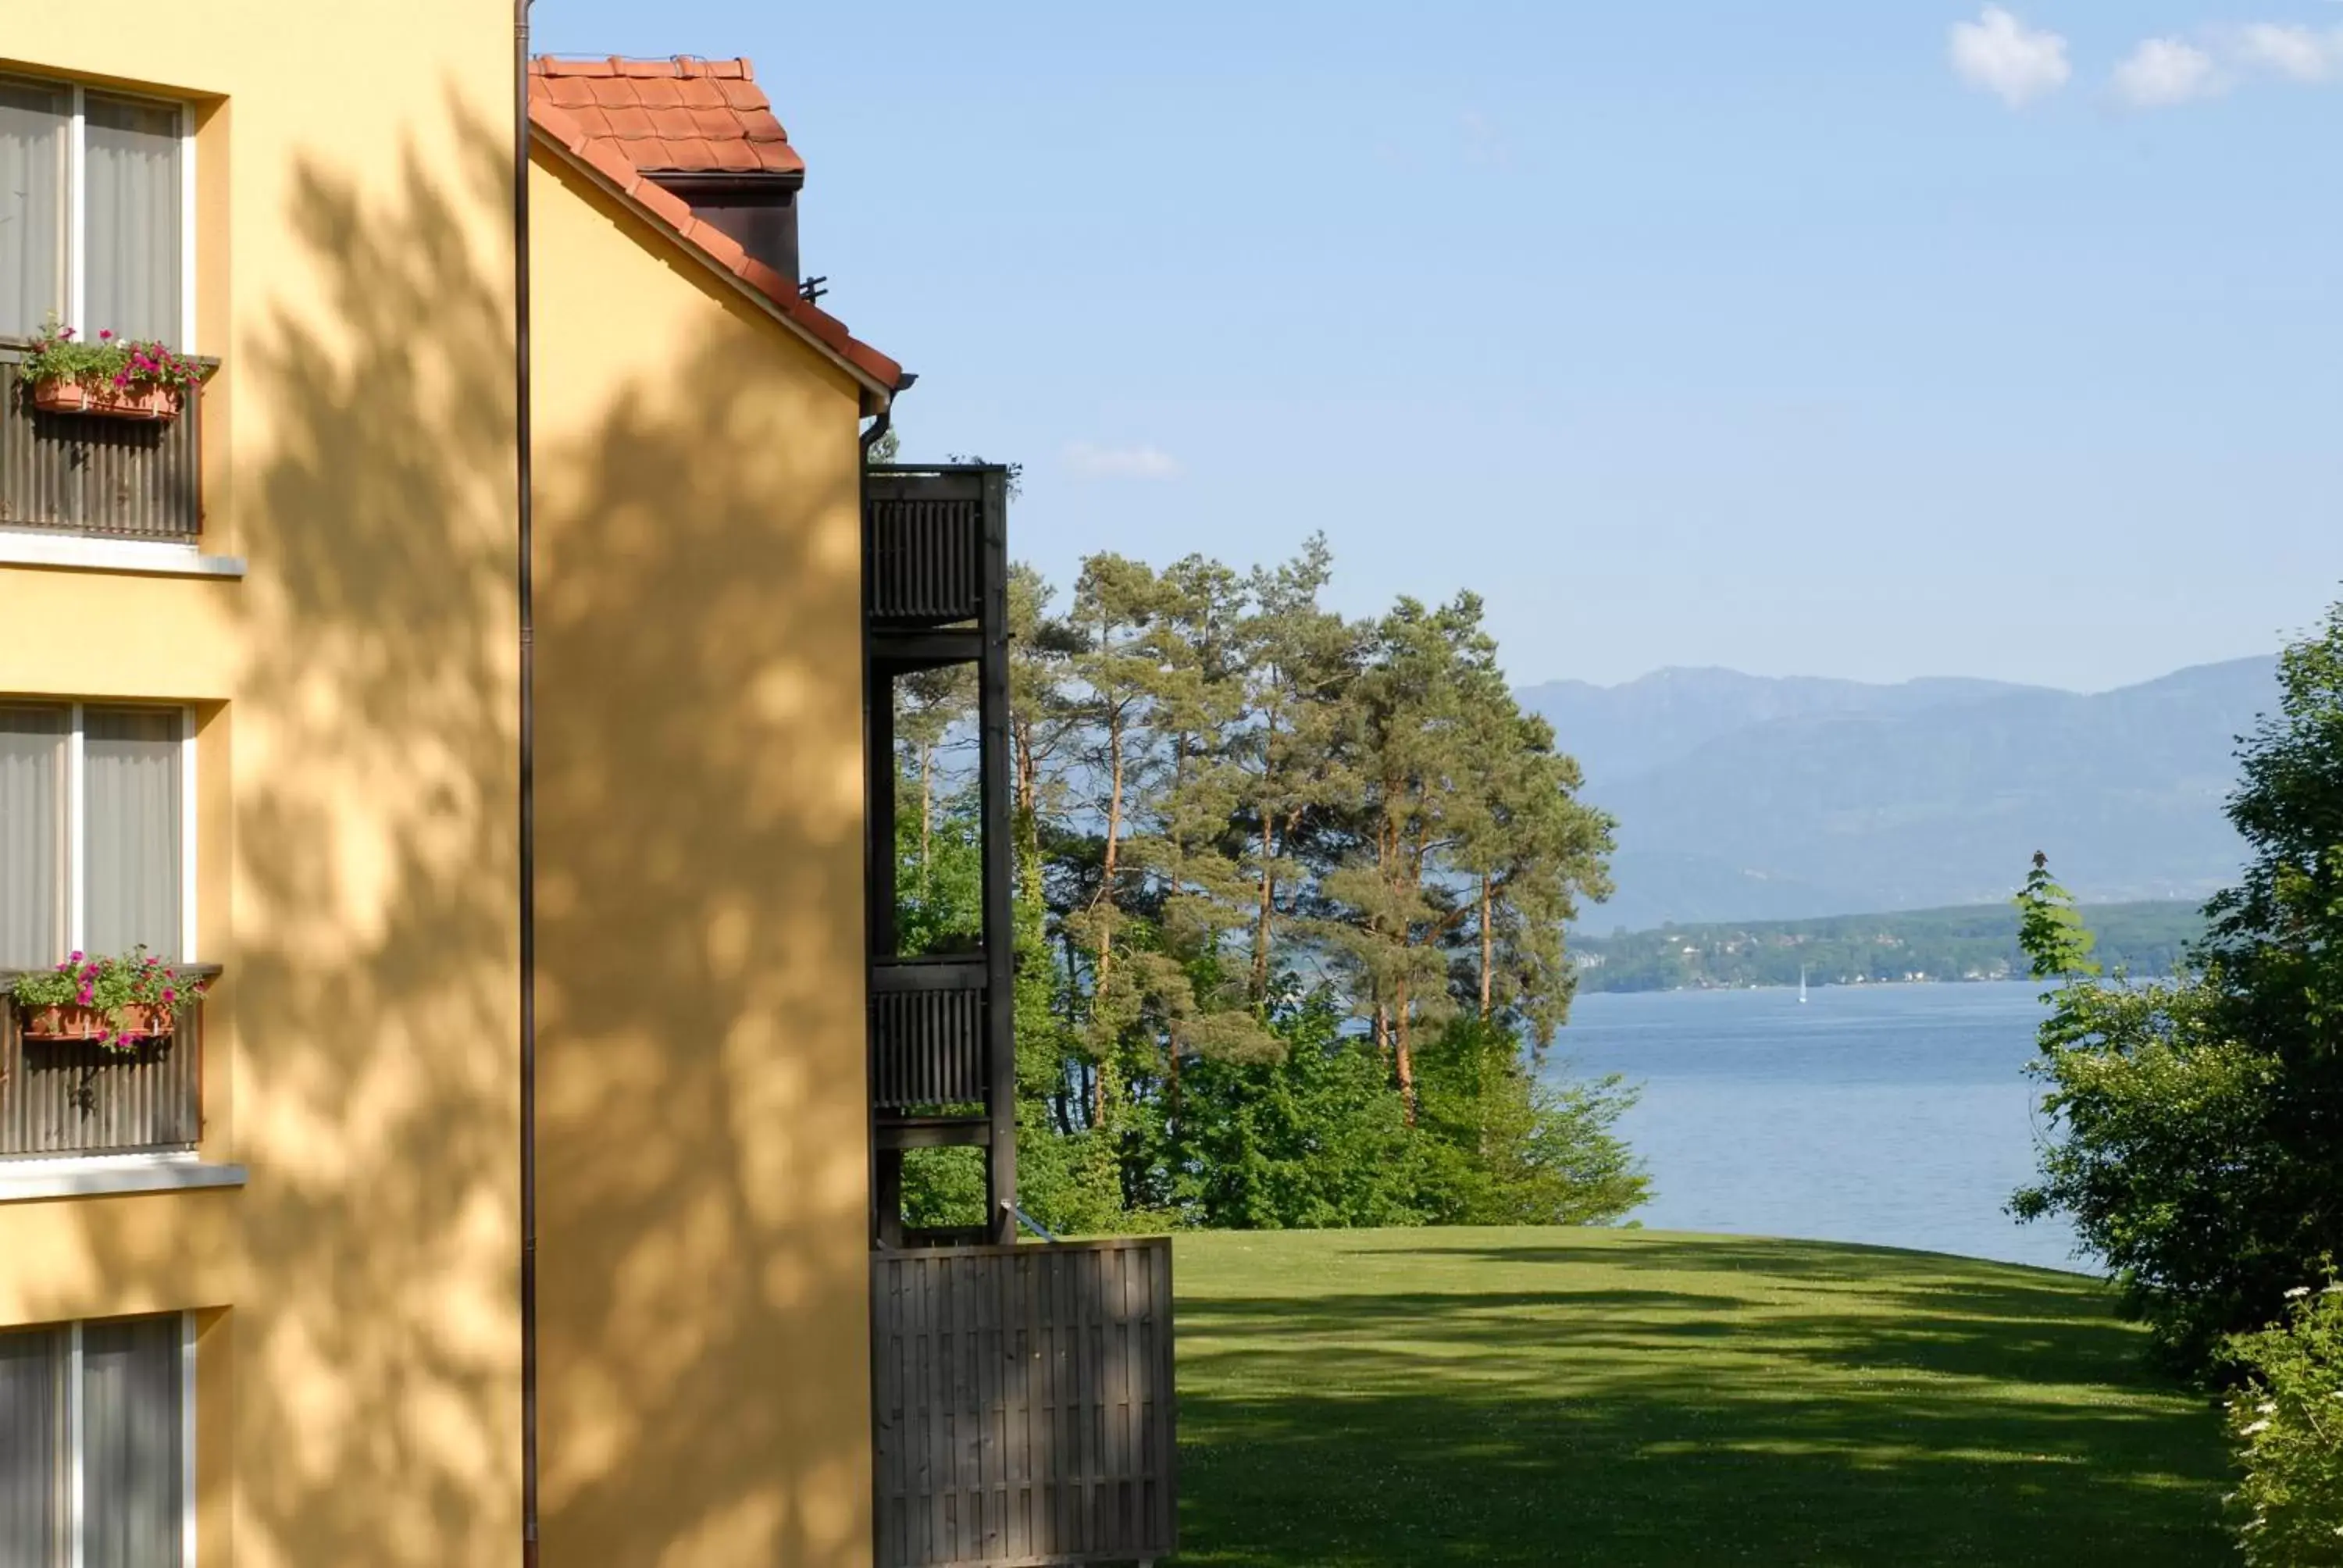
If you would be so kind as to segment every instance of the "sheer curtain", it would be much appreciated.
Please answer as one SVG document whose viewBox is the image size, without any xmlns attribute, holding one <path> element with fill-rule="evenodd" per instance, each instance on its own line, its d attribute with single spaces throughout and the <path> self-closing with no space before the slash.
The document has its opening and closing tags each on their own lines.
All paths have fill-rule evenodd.
<svg viewBox="0 0 2343 1568">
<path fill-rule="evenodd" d="M 39 328 L 45 315 L 65 307 L 65 170 L 68 101 L 65 92 L 38 85 L 0 80 L 0 335 L 28 336 Z"/>
<path fill-rule="evenodd" d="M 86 1323 L 82 1332 L 82 1429 L 84 1568 L 177 1568 L 183 1542 L 181 1322 L 175 1316 Z"/>
<path fill-rule="evenodd" d="M 0 1563 L 14 1568 L 58 1568 L 64 1560 L 66 1403 L 65 1386 L 68 1341 L 62 1331 L 40 1330 L 0 1332 Z"/>
<path fill-rule="evenodd" d="M 176 108 L 85 93 L 85 240 L 86 254 L 85 326 L 92 337 L 102 328 L 133 338 L 158 338 L 176 347 L 179 342 L 181 208 L 179 115 Z"/>
<path fill-rule="evenodd" d="M 70 712 L 63 708 L 0 706 L 0 970 L 35 968 L 56 962 L 65 956 L 66 869 L 65 773 Z"/>
<path fill-rule="evenodd" d="M 181 957 L 180 716 L 177 711 L 90 707 L 84 713 L 85 946 L 95 954 L 124 954 L 141 944 L 167 960 Z"/>
</svg>

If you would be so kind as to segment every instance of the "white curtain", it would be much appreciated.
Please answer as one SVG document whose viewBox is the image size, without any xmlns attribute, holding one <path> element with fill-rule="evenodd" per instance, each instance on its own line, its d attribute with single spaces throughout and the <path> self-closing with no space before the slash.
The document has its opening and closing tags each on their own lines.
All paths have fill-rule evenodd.
<svg viewBox="0 0 2343 1568">
<path fill-rule="evenodd" d="M 87 93 L 85 97 L 85 242 L 87 256 L 84 318 L 88 337 L 104 328 L 134 339 L 158 338 L 176 347 L 180 342 L 181 155 L 178 110 Z"/>
<path fill-rule="evenodd" d="M 84 1568 L 179 1568 L 183 1541 L 181 1321 L 174 1316 L 87 1323 L 82 1333 L 82 1430 Z"/>
<path fill-rule="evenodd" d="M 85 709 L 85 945 L 93 954 L 124 954 L 141 944 L 167 960 L 181 957 L 180 716 L 177 711 L 92 707 Z"/>
<path fill-rule="evenodd" d="M 39 329 L 46 314 L 65 307 L 65 180 L 68 99 L 63 91 L 45 86 L 0 80 L 0 335 L 25 337 Z"/>
<path fill-rule="evenodd" d="M 11 1568 L 60 1568 L 65 1560 L 65 1487 L 69 1468 L 65 1464 L 67 1339 L 62 1331 L 40 1330 L 0 1332 L 0 1563 Z"/>
<path fill-rule="evenodd" d="M 70 710 L 64 708 L 0 706 L 0 970 L 37 968 L 65 957 L 66 828 L 65 778 Z"/>
</svg>

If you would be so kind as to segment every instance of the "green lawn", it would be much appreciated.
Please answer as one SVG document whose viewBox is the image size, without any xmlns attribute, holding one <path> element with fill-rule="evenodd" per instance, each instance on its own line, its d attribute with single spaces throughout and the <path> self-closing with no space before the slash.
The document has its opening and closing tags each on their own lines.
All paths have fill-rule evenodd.
<svg viewBox="0 0 2343 1568">
<path fill-rule="evenodd" d="M 1176 1242 L 1184 1568 L 1210 1565 L 1665 1564 L 2200 1564 L 2232 1560 L 2217 1521 L 2227 1462 L 2208 1406 L 2142 1370 L 2139 1332 L 2116 1320 L 2104 1287 L 2076 1276 L 1929 1254 L 1830 1244 L 1612 1230 L 1182 1234 Z"/>
</svg>

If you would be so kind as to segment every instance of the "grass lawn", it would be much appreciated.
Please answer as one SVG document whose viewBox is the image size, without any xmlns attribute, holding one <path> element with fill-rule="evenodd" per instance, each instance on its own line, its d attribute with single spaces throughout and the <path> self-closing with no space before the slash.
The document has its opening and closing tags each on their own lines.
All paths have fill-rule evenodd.
<svg viewBox="0 0 2343 1568">
<path fill-rule="evenodd" d="M 2114 1318 L 2107 1291 L 2088 1279 L 2014 1266 L 1848 1245 L 1614 1231 L 1455 1231 L 1187 1234 L 1176 1241 L 1182 1496 L 1181 1565 L 1664 1564 L 2200 1564 L 2233 1560 L 2217 1522 L 2227 1464 L 2217 1422 L 2206 1402 L 2142 1370 L 2139 1332 Z"/>
</svg>

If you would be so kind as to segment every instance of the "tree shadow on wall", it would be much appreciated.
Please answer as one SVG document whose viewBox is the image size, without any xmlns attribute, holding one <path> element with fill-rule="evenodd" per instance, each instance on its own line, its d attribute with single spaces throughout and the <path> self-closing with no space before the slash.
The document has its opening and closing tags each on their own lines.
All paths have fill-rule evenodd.
<svg viewBox="0 0 2343 1568">
<path fill-rule="evenodd" d="M 859 467 L 852 394 L 688 263 L 677 286 L 702 289 L 718 327 L 626 385 L 589 423 L 540 447 L 538 648 L 545 1356 L 566 1375 L 547 1392 L 547 1551 L 622 1563 L 659 1561 L 680 1516 L 694 1562 L 841 1564 L 869 1562 L 869 1271 L 863 998 Z"/>
<path fill-rule="evenodd" d="M 506 1561 L 519 1538 L 515 520 L 508 140 L 455 110 L 461 154 L 453 163 L 408 150 L 397 184 L 357 187 L 335 168 L 306 163 L 292 180 L 290 226 L 315 272 L 314 305 L 253 324 L 228 370 L 242 442 L 229 486 L 248 578 L 237 591 L 246 668 L 229 709 L 235 771 L 235 939 L 218 1009 L 236 1039 L 233 1156 L 249 1164 L 234 1300 L 235 1528 L 240 1562 L 429 1565 Z M 827 726 L 853 666 L 779 660 L 776 629 L 855 570 L 854 558 L 797 560 L 791 581 L 624 548 L 613 531 L 650 518 L 679 545 L 715 516 L 703 504 L 775 479 L 780 457 L 710 439 L 703 425 L 635 404 L 614 407 L 597 449 L 539 455 L 543 483 L 612 489 L 611 508 L 566 523 L 554 573 L 572 621 L 551 628 L 571 706 L 541 716 L 558 759 L 539 794 L 544 841 L 568 854 L 542 925 L 548 954 L 611 961 L 608 974 L 547 988 L 546 1215 L 547 1505 L 570 1563 L 864 1562 L 863 1497 L 840 1492 L 870 1439 L 820 1402 L 864 1378 L 850 1356 L 786 1387 L 776 1375 L 830 1350 L 817 1333 L 776 1352 L 777 1325 L 862 1312 L 860 1084 L 789 1078 L 789 1030 L 832 1030 L 856 998 L 816 993 L 860 907 L 826 870 L 857 826 L 852 772 L 803 729 Z M 94 1225 L 75 1287 L 170 1303 L 204 1261 L 198 1231 Z M 854 1103 L 850 1160 L 803 1146 L 798 1118 L 834 1114 Z M 671 783 L 658 810 L 616 787 L 649 756 Z M 693 616 L 626 616 L 648 596 L 699 595 Z M 814 1223 L 854 1206 L 850 1256 Z M 769 920 L 774 878 L 807 901 L 792 920 Z M 738 722 L 744 689 L 765 705 L 761 728 Z M 682 487 L 642 487 L 670 464 Z"/>
</svg>

